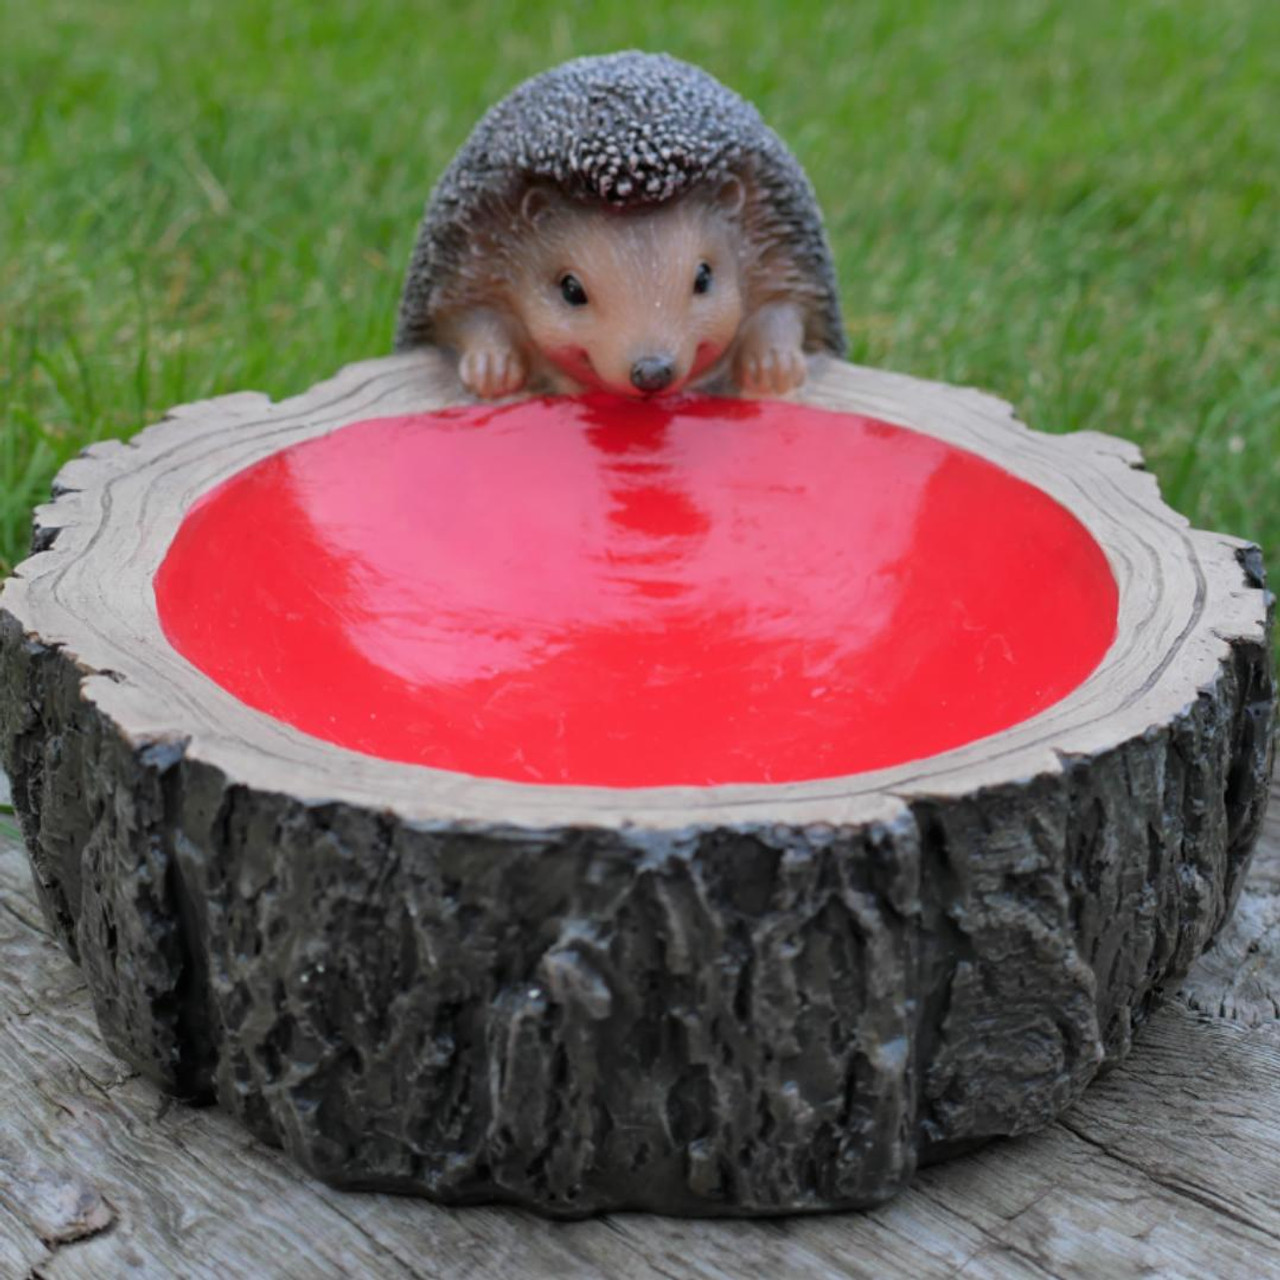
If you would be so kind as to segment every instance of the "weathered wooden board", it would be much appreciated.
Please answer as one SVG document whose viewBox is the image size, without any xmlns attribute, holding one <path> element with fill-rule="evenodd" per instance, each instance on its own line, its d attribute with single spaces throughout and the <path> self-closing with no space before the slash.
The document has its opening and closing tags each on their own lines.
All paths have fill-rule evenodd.
<svg viewBox="0 0 1280 1280">
<path fill-rule="evenodd" d="M 753 1222 L 696 1221 L 629 1215 L 558 1224 L 515 1209 L 445 1209 L 420 1200 L 338 1192 L 298 1174 L 283 1156 L 253 1141 L 227 1115 L 173 1103 L 107 1053 L 98 1037 L 85 983 L 46 931 L 23 854 L 9 828 L 0 827 L 0 1274 L 6 1277 L 360 1277 L 666 1277 L 912 1277 L 1220 1277 L 1245 1280 L 1280 1274 L 1280 826 L 1280 806 L 1274 805 L 1237 915 L 1173 1000 L 1143 1027 L 1132 1055 L 1051 1128 L 924 1171 L 906 1193 L 875 1212 Z"/>
</svg>

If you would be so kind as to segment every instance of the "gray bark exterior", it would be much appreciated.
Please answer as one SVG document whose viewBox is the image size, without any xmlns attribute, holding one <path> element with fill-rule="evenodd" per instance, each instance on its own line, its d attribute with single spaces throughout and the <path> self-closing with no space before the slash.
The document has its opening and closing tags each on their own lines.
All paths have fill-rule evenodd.
<svg viewBox="0 0 1280 1280">
<path fill-rule="evenodd" d="M 1102 1066 L 1119 1061 L 1165 985 L 1181 977 L 1220 927 L 1235 899 L 1263 815 L 1270 764 L 1272 684 L 1266 645 L 1237 645 L 1219 680 L 1167 728 L 1046 777 L 948 802 L 915 803 L 900 822 L 843 830 L 827 826 L 692 827 L 659 832 L 406 825 L 375 812 L 228 786 L 216 769 L 185 760 L 180 746 L 135 748 L 78 693 L 81 675 L 70 658 L 31 639 L 5 614 L 0 625 L 0 742 L 48 921 L 84 971 L 109 1047 L 171 1092 L 219 1103 L 333 1185 L 417 1192 L 448 1202 L 508 1200 L 567 1217 L 620 1206 L 684 1214 L 761 1213 L 873 1205 L 903 1187 L 917 1166 L 994 1136 L 1040 1129 L 1073 1102 Z"/>
</svg>

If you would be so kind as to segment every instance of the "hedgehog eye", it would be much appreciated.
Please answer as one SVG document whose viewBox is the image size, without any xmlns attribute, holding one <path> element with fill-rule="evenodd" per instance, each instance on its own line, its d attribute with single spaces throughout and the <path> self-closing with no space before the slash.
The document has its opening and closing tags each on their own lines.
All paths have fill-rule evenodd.
<svg viewBox="0 0 1280 1280">
<path fill-rule="evenodd" d="M 696 271 L 693 289 L 695 294 L 704 294 L 708 292 L 711 286 L 712 278 L 712 270 L 709 264 L 704 261 L 700 263 Z"/>
<path fill-rule="evenodd" d="M 559 282 L 561 292 L 564 299 L 570 306 L 579 307 L 586 305 L 588 301 L 587 294 L 580 281 L 573 274 L 565 274 Z"/>
</svg>

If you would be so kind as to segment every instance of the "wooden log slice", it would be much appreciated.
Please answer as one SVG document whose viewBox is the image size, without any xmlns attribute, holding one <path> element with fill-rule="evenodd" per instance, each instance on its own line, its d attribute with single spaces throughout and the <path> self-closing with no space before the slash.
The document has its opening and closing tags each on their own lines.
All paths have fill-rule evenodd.
<svg viewBox="0 0 1280 1280">
<path fill-rule="evenodd" d="M 924 757 L 834 778 L 705 786 L 538 785 L 380 758 L 328 742 L 245 704 L 173 649 L 157 615 L 155 576 L 186 514 L 216 485 L 276 452 L 359 420 L 429 411 L 461 399 L 447 365 L 431 351 L 363 363 L 278 406 L 248 393 L 183 407 L 127 444 L 101 443 L 65 468 L 36 521 L 34 551 L 0 594 L 0 746 L 47 916 L 86 976 L 107 1044 L 174 1094 L 216 1102 L 332 1184 L 418 1193 L 444 1202 L 511 1201 L 564 1217 L 621 1207 L 687 1214 L 769 1213 L 873 1205 L 903 1186 L 917 1167 L 992 1137 L 1039 1129 L 1071 1104 L 1105 1064 L 1118 1062 L 1164 986 L 1182 976 L 1221 926 L 1237 896 L 1266 805 L 1274 713 L 1269 604 L 1256 547 L 1193 529 L 1164 505 L 1132 445 L 1093 433 L 1045 437 L 1016 424 L 1007 405 L 976 392 L 818 360 L 802 401 L 903 425 L 988 459 L 1062 504 L 1101 546 L 1118 588 L 1115 640 L 1090 676 L 1046 709 L 987 737 Z"/>
</svg>

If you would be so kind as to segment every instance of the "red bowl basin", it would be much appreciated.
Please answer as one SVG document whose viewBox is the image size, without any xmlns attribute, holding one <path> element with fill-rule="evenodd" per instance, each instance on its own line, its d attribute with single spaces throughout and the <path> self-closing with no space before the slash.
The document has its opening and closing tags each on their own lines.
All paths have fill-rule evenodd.
<svg viewBox="0 0 1280 1280">
<path fill-rule="evenodd" d="M 801 405 L 706 398 L 638 403 L 593 398 L 528 401 L 358 422 L 268 456 L 207 493 L 186 516 L 154 580 L 160 619 L 169 641 L 199 670 L 245 703 L 306 733 L 365 754 L 481 776 L 533 783 L 629 787 L 787 782 L 848 775 L 933 755 L 1004 730 L 1061 700 L 1093 672 L 1115 635 L 1118 590 L 1103 552 L 1079 521 L 1047 494 L 978 456 L 907 428 Z"/>
</svg>

